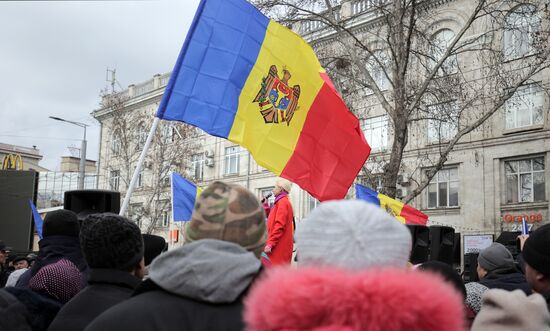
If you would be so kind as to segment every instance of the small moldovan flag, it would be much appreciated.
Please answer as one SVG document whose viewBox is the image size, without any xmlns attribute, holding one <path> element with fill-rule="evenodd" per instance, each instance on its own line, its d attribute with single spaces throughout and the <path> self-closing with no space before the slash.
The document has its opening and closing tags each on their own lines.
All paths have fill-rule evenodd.
<svg viewBox="0 0 550 331">
<path fill-rule="evenodd" d="M 193 183 L 176 173 L 172 171 L 171 178 L 172 204 L 173 222 L 190 221 L 196 199 L 202 191 L 202 189 L 198 187 Z"/>
<path fill-rule="evenodd" d="M 36 207 L 32 201 L 33 200 L 29 200 L 30 205 L 32 210 L 33 217 L 36 231 L 40 239 L 44 238 L 43 237 L 42 235 L 43 221 Z"/>
<path fill-rule="evenodd" d="M 428 216 L 416 209 L 408 205 L 377 192 L 365 186 L 356 183 L 355 187 L 357 199 L 360 199 L 379 206 L 395 217 L 399 221 L 404 224 L 415 224 L 426 225 L 428 218 Z"/>
</svg>

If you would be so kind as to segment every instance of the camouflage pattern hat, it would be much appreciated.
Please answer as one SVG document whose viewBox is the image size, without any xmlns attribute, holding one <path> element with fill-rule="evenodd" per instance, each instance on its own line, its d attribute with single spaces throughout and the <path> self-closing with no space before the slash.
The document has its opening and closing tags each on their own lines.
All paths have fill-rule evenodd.
<svg viewBox="0 0 550 331">
<path fill-rule="evenodd" d="M 267 238 L 265 214 L 257 198 L 248 190 L 241 186 L 219 182 L 214 182 L 205 189 L 197 199 L 192 216 L 191 221 L 186 224 L 185 231 L 185 242 L 189 243 L 201 239 L 216 239 L 235 243 L 254 253 L 259 259 Z"/>
</svg>

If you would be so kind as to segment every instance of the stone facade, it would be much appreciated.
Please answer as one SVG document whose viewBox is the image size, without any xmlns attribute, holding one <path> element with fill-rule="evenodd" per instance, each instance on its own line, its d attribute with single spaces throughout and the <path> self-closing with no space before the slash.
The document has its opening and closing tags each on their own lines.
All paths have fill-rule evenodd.
<svg viewBox="0 0 550 331">
<path fill-rule="evenodd" d="M 430 216 L 428 225 L 449 225 L 462 234 L 493 234 L 497 236 L 504 231 L 519 231 L 522 217 L 527 217 L 533 228 L 549 222 L 550 172 L 548 168 L 550 153 L 550 131 L 548 86 L 550 82 L 550 70 L 546 69 L 533 77 L 532 81 L 542 88 L 533 91 L 530 87 L 519 91 L 510 99 L 518 102 L 508 102 L 479 127 L 461 138 L 449 156 L 439 176 L 434 177 L 431 183 L 411 204 Z M 362 121 L 364 131 L 368 141 L 375 147 L 366 165 L 375 173 L 383 171 L 376 165 L 368 162 L 375 159 L 388 159 L 393 140 L 394 130 L 383 108 L 374 94 L 366 89 L 350 97 L 346 93 L 346 87 L 344 83 L 341 88 L 348 104 Z M 398 182 L 398 195 L 403 196 L 423 179 L 430 167 L 418 159 L 423 158 L 437 159 L 439 151 L 446 146 L 445 142 L 433 141 L 430 136 L 428 120 L 417 122 L 409 128 L 409 138 L 402 163 L 402 180 Z M 355 1 L 343 1 L 341 6 L 333 8 L 338 12 L 337 19 L 347 20 L 344 24 L 362 38 L 363 43 L 375 45 L 374 29 L 383 29 L 383 25 L 376 13 L 376 7 L 390 2 L 385 0 L 359 0 Z M 425 10 L 431 12 L 426 22 L 422 22 L 422 28 L 434 35 L 442 31 L 451 31 L 456 35 L 464 24 L 475 6 L 475 2 L 460 0 L 427 1 Z M 321 23 L 309 22 L 293 25 L 317 51 L 340 47 L 334 32 Z M 484 77 L 480 68 L 480 59 L 470 58 L 464 53 L 457 56 L 458 67 L 464 78 L 471 81 L 491 79 Z M 472 40 L 480 36 L 504 44 L 507 36 L 490 33 L 486 21 L 482 20 L 473 25 L 464 35 L 463 40 Z M 523 57 L 515 57 L 504 61 L 511 72 L 523 65 Z M 478 99 L 474 110 L 482 111 L 488 106 Z M 439 184 L 447 197 L 440 200 Z M 475 118 L 475 114 L 466 114 L 466 120 Z M 547 29 L 549 22 L 543 21 L 542 27 Z M 510 52 L 503 44 L 503 52 Z M 378 87 L 385 84 L 377 80 Z M 517 101 L 513 98 L 522 94 Z M 387 93 L 388 88 L 380 89 Z M 449 193 L 451 185 L 454 192 Z"/>
</svg>

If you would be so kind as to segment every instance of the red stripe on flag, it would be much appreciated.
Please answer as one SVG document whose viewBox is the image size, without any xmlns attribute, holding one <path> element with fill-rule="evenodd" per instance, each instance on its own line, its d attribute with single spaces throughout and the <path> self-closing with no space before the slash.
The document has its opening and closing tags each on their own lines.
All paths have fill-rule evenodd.
<svg viewBox="0 0 550 331">
<path fill-rule="evenodd" d="M 428 218 L 428 216 L 416 209 L 405 203 L 401 211 L 400 215 L 405 218 L 406 224 L 413 224 L 426 225 Z"/>
<path fill-rule="evenodd" d="M 321 201 L 344 198 L 358 173 L 368 157 L 371 150 L 364 137 L 356 117 L 349 111 L 326 75 L 322 74 L 325 83 L 321 88 L 309 111 L 294 151 L 292 155 L 282 172 L 281 176 L 294 182 Z"/>
</svg>

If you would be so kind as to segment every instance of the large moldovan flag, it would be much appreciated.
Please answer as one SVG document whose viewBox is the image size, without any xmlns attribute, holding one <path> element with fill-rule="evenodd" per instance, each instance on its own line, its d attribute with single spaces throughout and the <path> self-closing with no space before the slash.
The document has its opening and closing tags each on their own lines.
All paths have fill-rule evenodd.
<svg viewBox="0 0 550 331">
<path fill-rule="evenodd" d="M 369 155 L 370 149 L 362 133 L 357 119 L 347 108 L 311 48 L 299 35 L 266 17 L 252 5 L 244 0 L 202 0 L 171 76 L 156 116 L 162 119 L 181 121 L 198 127 L 212 135 L 225 138 L 248 149 L 258 164 L 278 175 L 292 181 L 320 200 L 337 199 L 343 198 Z"/>
</svg>

